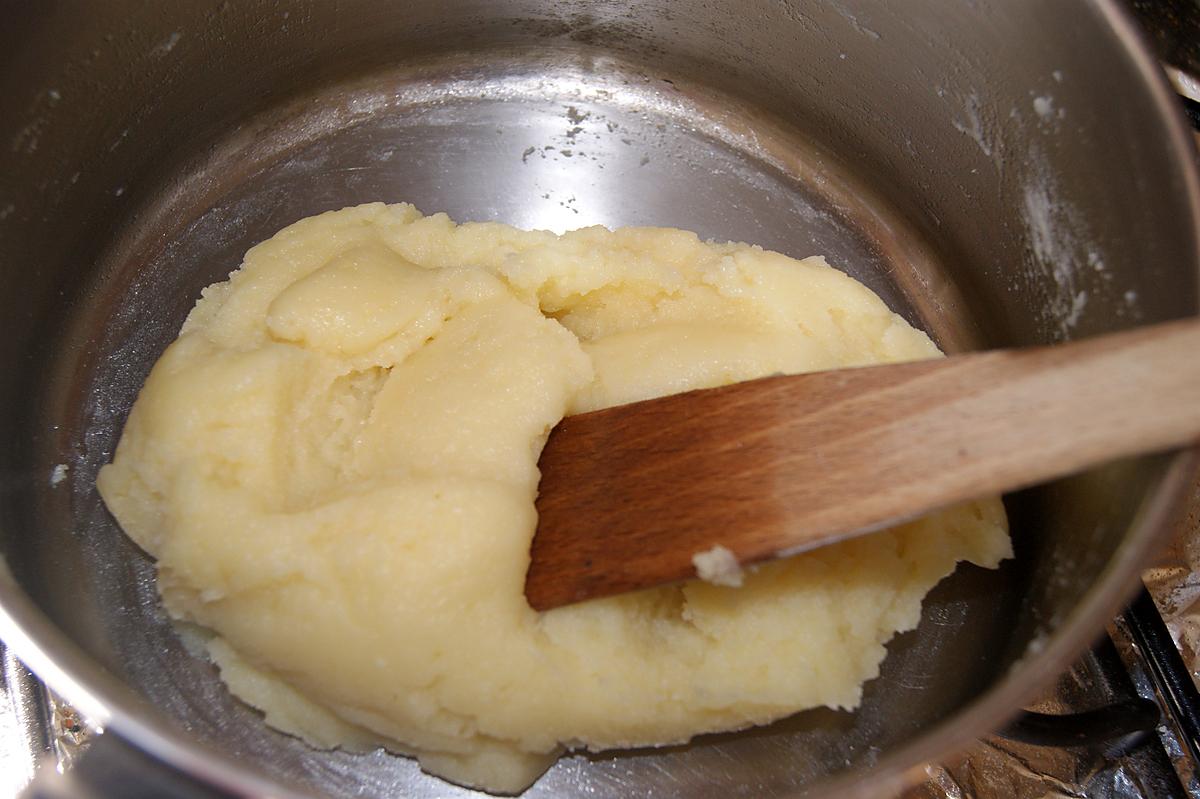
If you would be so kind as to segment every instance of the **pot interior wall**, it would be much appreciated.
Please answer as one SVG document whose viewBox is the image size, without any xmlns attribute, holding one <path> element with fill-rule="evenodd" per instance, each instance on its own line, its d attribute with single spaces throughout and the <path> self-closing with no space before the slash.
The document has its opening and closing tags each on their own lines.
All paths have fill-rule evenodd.
<svg viewBox="0 0 1200 799">
<path fill-rule="evenodd" d="M 1099 11 L 1036 2 L 857 4 L 647 2 L 527 2 L 279 4 L 110 4 L 101 15 L 84 2 L 18 12 L 0 38 L 10 61 L 0 77 L 1 126 L 11 146 L 0 155 L 0 258 L 8 291 L 0 299 L 11 332 L 0 344 L 7 379 L 0 388 L 0 412 L 9 428 L 0 545 L 17 581 L 58 628 L 150 702 L 130 712 L 164 716 L 191 736 L 279 781 L 313 792 L 448 794 L 403 757 L 316 752 L 270 729 L 223 691 L 210 666 L 194 656 L 156 610 L 151 563 L 118 530 L 94 493 L 94 473 L 109 458 L 139 385 L 204 286 L 227 275 L 247 248 L 298 217 L 370 200 L 409 201 L 426 211 L 560 230 L 588 224 L 691 227 L 705 237 L 750 241 L 797 256 L 819 253 L 864 281 L 949 350 L 1053 341 L 1193 313 L 1197 303 L 1197 260 L 1189 199 L 1161 119 Z M 898 637 L 857 713 L 813 711 L 751 733 L 709 737 L 687 748 L 563 760 L 529 795 L 622 795 L 634 789 L 789 791 L 845 769 L 860 768 L 961 710 L 1064 622 L 1128 541 L 1127 530 L 1169 463 L 1160 457 L 1122 463 L 1015 497 L 1009 502 L 1018 557 L 995 573 L 964 566 L 930 595 L 921 627 Z M 50 485 L 55 465 L 69 466 L 65 481 Z"/>
</svg>

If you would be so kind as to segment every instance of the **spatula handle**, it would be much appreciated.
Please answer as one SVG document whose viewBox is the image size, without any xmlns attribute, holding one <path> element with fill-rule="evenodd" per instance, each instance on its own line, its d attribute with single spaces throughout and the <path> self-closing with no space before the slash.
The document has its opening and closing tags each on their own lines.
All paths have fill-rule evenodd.
<svg viewBox="0 0 1200 799">
<path fill-rule="evenodd" d="M 1190 319 L 1058 346 L 971 354 L 896 368 L 882 368 L 848 372 L 841 397 L 827 412 L 853 414 L 863 420 L 862 432 L 851 440 L 830 443 L 843 467 L 838 473 L 843 480 L 877 479 L 877 512 L 870 498 L 840 526 L 866 522 L 866 516 L 910 515 L 955 501 L 1007 491 L 1071 473 L 1119 457 L 1183 445 L 1200 438 L 1200 320 Z M 831 521 L 837 521 L 836 503 L 831 503 Z"/>
</svg>

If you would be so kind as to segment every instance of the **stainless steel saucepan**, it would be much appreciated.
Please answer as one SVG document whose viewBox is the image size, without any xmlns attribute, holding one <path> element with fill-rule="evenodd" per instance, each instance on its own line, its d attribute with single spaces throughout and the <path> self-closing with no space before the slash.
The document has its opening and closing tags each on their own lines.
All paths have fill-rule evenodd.
<svg viewBox="0 0 1200 799">
<path fill-rule="evenodd" d="M 370 200 L 410 201 L 426 211 L 560 230 L 586 225 L 657 224 L 695 229 L 706 237 L 752 241 L 799 257 L 818 253 L 863 280 L 948 350 L 1057 341 L 1197 313 L 1200 198 L 1190 142 L 1156 66 L 1113 1 L 973 0 L 726 0 L 502 0 L 154 3 L 6 2 L 0 33 L 0 366 L 0 476 L 0 635 L 42 677 L 104 725 L 108 758 L 120 748 L 150 786 L 153 757 L 194 781 L 238 795 L 465 796 L 395 755 L 315 751 L 271 729 L 224 690 L 211 667 L 190 652 L 157 608 L 150 561 L 122 536 L 93 489 L 139 386 L 205 284 L 225 277 L 248 247 L 302 216 Z M 921 627 L 898 637 L 857 713 L 815 710 L 758 731 L 707 737 L 687 747 L 563 759 L 527 796 L 724 795 L 786 796 L 808 791 L 876 796 L 1004 720 L 1091 641 L 1131 587 L 1198 463 L 1195 452 L 1125 461 L 1008 498 L 1017 557 L 995 573 L 963 566 L 928 597 Z"/>
</svg>

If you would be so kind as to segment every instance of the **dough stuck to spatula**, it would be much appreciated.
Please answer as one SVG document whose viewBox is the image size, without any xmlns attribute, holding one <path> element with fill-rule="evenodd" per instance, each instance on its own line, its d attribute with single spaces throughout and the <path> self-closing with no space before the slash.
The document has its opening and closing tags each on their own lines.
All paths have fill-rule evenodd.
<svg viewBox="0 0 1200 799">
<path fill-rule="evenodd" d="M 936 357 L 938 349 L 866 288 L 817 257 L 798 261 L 748 245 L 707 243 L 682 230 L 586 228 L 559 236 L 488 223 L 456 224 L 443 214 L 424 217 L 411 206 L 374 203 L 301 220 L 254 248 L 227 281 L 209 287 L 148 379 L 129 418 L 113 462 L 99 475 L 100 492 L 127 534 L 158 560 L 159 588 L 168 613 L 215 631 L 208 650 L 233 692 L 265 713 L 267 723 L 321 747 L 384 748 L 417 756 L 424 769 L 449 780 L 502 793 L 526 788 L 566 748 L 606 749 L 682 742 L 700 733 L 759 725 L 810 707 L 854 708 L 885 655 L 885 641 L 917 624 L 924 595 L 962 559 L 992 568 L 1011 554 L 1003 509 L 997 500 L 964 504 L 913 523 L 757 568 L 736 588 L 695 581 L 536 614 L 524 601 L 523 583 L 536 522 L 537 458 L 549 430 L 566 414 L 773 374 Z"/>
</svg>

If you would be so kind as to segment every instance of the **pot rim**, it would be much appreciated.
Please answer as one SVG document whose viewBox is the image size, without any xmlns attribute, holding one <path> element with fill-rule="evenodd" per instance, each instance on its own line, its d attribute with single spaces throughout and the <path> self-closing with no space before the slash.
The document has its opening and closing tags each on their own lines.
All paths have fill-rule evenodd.
<svg viewBox="0 0 1200 799">
<path fill-rule="evenodd" d="M 1166 537 L 1200 467 L 1199 447 L 1177 453 L 1156 489 L 1144 499 L 1126 537 L 1096 583 L 1037 651 L 1027 651 L 1005 676 L 958 713 L 883 758 L 867 771 L 839 775 L 817 783 L 824 795 L 852 798 L 888 795 L 925 778 L 925 763 L 948 760 L 980 736 L 1000 727 L 1091 645 L 1098 631 L 1122 606 L 1140 579 L 1140 569 Z M 218 749 L 194 739 L 155 712 L 144 697 L 103 667 L 65 634 L 26 596 L 0 557 L 0 638 L 36 675 L 99 726 L 202 783 L 237 795 L 305 799 L 306 795 L 267 779 Z M 1200 174 L 1196 168 L 1194 140 L 1165 77 L 1133 18 L 1113 0 L 1090 0 L 1118 40 L 1150 96 L 1168 135 L 1167 144 L 1183 179 L 1192 223 L 1194 267 L 1200 274 Z"/>
</svg>

